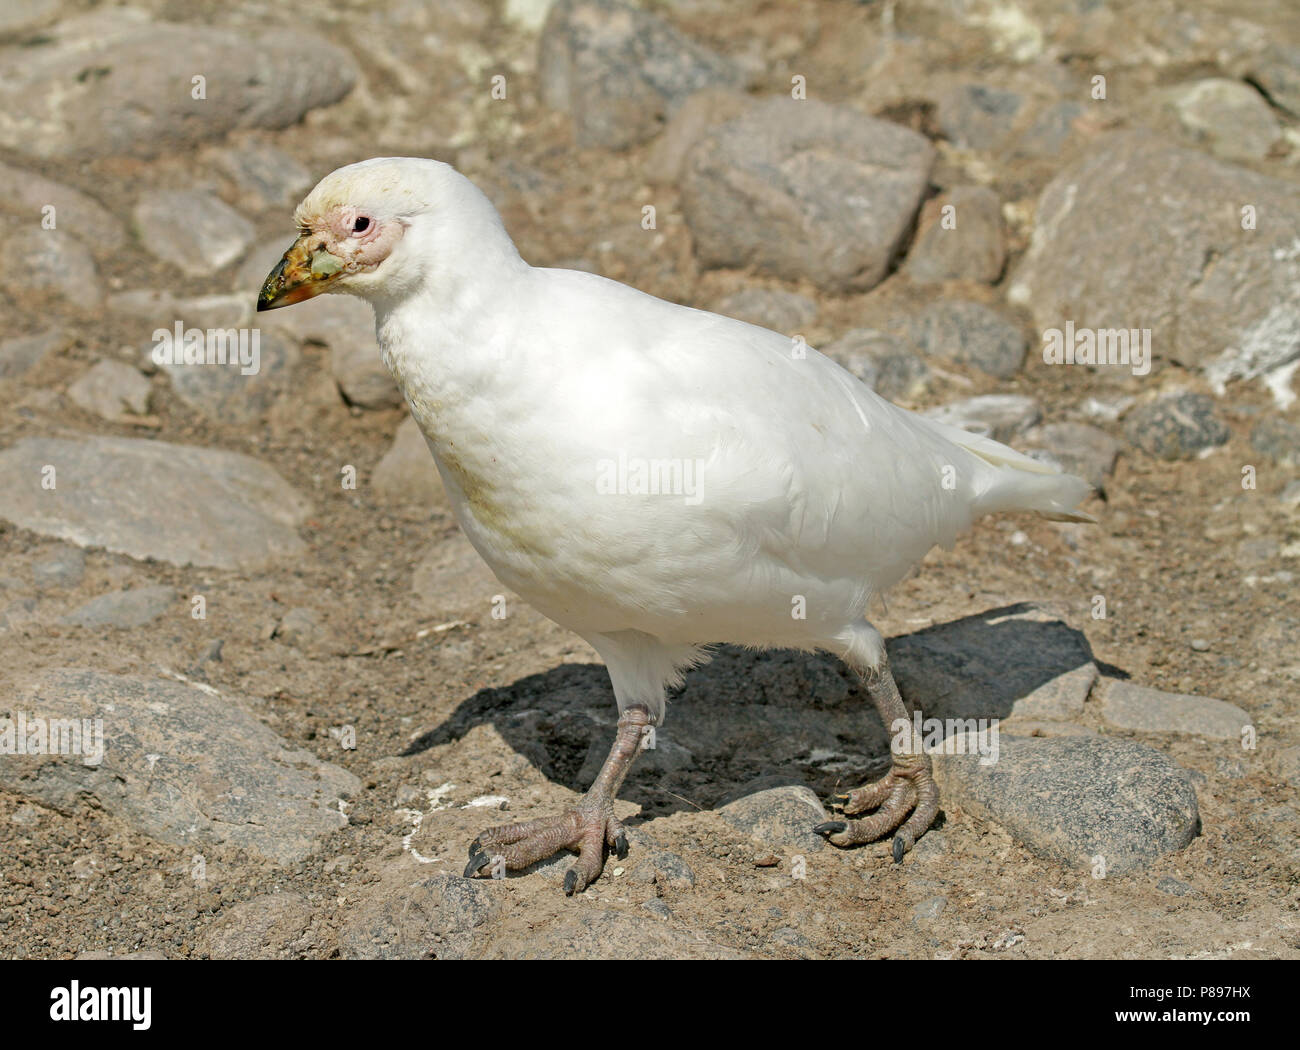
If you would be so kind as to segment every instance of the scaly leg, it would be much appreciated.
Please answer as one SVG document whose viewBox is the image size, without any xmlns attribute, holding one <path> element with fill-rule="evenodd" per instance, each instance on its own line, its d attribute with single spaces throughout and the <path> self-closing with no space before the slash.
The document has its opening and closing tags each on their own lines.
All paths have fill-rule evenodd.
<svg viewBox="0 0 1300 1050">
<path fill-rule="evenodd" d="M 845 847 L 876 840 L 898 828 L 892 846 L 893 861 L 901 862 L 904 855 L 930 826 L 938 812 L 939 792 L 932 775 L 930 757 L 924 753 L 920 739 L 913 739 L 911 753 L 894 753 L 891 771 L 880 779 L 848 793 L 832 798 L 831 803 L 850 816 L 876 809 L 875 813 L 865 819 L 828 821 L 813 828 L 835 845 Z M 888 732 L 892 735 L 894 722 L 911 718 L 886 661 L 882 660 L 878 668 L 863 676 L 868 692 Z"/>
<path fill-rule="evenodd" d="M 595 781 L 576 807 L 557 816 L 488 829 L 475 838 L 469 849 L 469 862 L 464 873 L 465 877 L 489 875 L 498 864 L 508 871 L 525 868 L 565 848 L 578 851 L 578 858 L 565 874 L 564 885 L 566 896 L 582 891 L 599 876 L 603 868 L 606 845 L 621 859 L 627 855 L 627 840 L 620 821 L 614 816 L 613 805 L 616 794 L 642 745 L 643 731 L 650 721 L 648 708 L 638 705 L 628 707 L 619 718 L 615 742 Z"/>
</svg>

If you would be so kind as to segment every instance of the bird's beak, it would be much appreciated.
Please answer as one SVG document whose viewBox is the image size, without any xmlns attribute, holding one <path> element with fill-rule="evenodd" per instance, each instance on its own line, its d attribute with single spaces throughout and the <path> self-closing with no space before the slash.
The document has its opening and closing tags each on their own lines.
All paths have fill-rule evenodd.
<svg viewBox="0 0 1300 1050">
<path fill-rule="evenodd" d="M 344 270 L 344 260 L 328 252 L 319 241 L 319 234 L 308 233 L 298 238 L 267 277 L 259 294 L 257 304 L 257 311 L 274 309 L 303 301 L 326 291 L 328 287 Z"/>
</svg>

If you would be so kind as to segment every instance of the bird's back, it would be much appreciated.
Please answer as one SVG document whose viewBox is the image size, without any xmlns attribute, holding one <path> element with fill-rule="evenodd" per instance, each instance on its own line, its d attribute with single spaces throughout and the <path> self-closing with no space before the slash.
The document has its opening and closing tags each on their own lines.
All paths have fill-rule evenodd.
<svg viewBox="0 0 1300 1050">
<path fill-rule="evenodd" d="M 999 511 L 1034 511 L 1057 517 L 1080 517 L 1072 509 L 1091 489 L 1081 479 L 1065 475 L 998 442 L 907 411 L 882 398 L 841 366 L 802 342 L 741 321 L 668 303 L 617 283 L 585 273 L 543 269 L 549 294 L 558 302 L 573 298 L 572 323 L 558 336 L 584 364 L 589 390 L 599 379 L 608 384 L 607 411 L 628 438 L 649 432 L 663 454 L 694 455 L 705 463 L 703 476 L 719 512 L 736 513 L 738 527 L 760 534 L 770 530 L 777 546 L 815 559 L 822 552 L 837 564 L 865 553 L 875 575 L 891 578 L 890 563 L 938 544 L 947 545 L 978 516 Z M 595 313 L 578 305 L 598 301 L 603 305 Z M 901 552 L 893 558 L 879 550 L 884 545 Z"/>
<path fill-rule="evenodd" d="M 491 517 L 513 524 L 499 534 L 469 508 L 466 532 L 505 580 L 564 623 L 614 618 L 609 602 L 637 629 L 652 630 L 695 611 L 719 640 L 764 642 L 734 635 L 760 604 L 779 609 L 777 624 L 788 624 L 790 594 L 813 594 L 830 623 L 861 616 L 871 594 L 895 584 L 934 544 L 948 545 L 982 513 L 1028 509 L 1066 516 L 1089 487 L 1004 446 L 915 415 L 884 400 L 828 358 L 776 333 L 728 318 L 671 304 L 612 281 L 573 271 L 535 269 L 515 311 L 522 320 L 516 329 L 497 329 L 496 373 L 516 391 L 515 408 L 492 433 L 491 459 L 505 480 L 474 479 L 479 493 L 496 491 Z M 680 491 L 645 491 L 646 469 L 682 483 Z M 521 521 L 527 521 L 530 550 L 518 549 Z"/>
</svg>

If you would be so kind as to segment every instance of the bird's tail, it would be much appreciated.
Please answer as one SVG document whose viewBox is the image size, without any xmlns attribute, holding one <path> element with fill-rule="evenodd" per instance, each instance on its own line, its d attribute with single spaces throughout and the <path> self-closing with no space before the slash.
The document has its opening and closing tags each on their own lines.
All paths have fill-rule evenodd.
<svg viewBox="0 0 1300 1050">
<path fill-rule="evenodd" d="M 1094 523 L 1096 519 L 1076 508 L 1093 490 L 1091 485 L 1080 477 L 1063 473 L 1051 466 L 1016 451 L 998 442 L 946 424 L 939 424 L 951 440 L 977 457 L 987 468 L 976 482 L 973 509 L 977 517 L 992 513 L 1032 511 L 1049 520 Z"/>
</svg>

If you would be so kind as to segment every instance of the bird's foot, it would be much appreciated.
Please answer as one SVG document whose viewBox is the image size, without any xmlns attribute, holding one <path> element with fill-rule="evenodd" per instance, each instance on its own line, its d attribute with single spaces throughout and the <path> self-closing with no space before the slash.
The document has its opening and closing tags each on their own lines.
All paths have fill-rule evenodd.
<svg viewBox="0 0 1300 1050">
<path fill-rule="evenodd" d="M 622 824 L 614 815 L 611 797 L 595 796 L 589 792 L 576 807 L 556 816 L 484 830 L 470 845 L 465 877 L 504 877 L 505 871 L 525 868 L 565 848 L 579 852 L 578 858 L 565 874 L 564 889 L 566 896 L 581 892 L 600 875 L 604 864 L 606 845 L 621 859 L 627 855 L 628 843 Z"/>
<path fill-rule="evenodd" d="M 622 824 L 614 815 L 613 800 L 634 758 L 643 745 L 643 731 L 651 723 L 647 706 L 631 704 L 620 716 L 614 744 L 593 785 L 574 808 L 554 817 L 487 829 L 471 843 L 465 877 L 504 877 L 505 871 L 523 869 L 565 848 L 579 852 L 578 860 L 566 872 L 563 888 L 567 896 L 582 891 L 602 873 L 607 846 L 621 859 L 627 855 L 628 843 Z"/>
<path fill-rule="evenodd" d="M 834 820 L 819 824 L 813 829 L 836 846 L 847 847 L 876 840 L 897 829 L 892 846 L 893 860 L 898 863 L 930 826 L 938 812 L 939 792 L 932 775 L 929 757 L 922 755 L 898 759 L 889 773 L 877 780 L 845 794 L 832 797 L 831 804 L 850 816 L 876 809 L 872 816 L 857 820 Z"/>
</svg>

